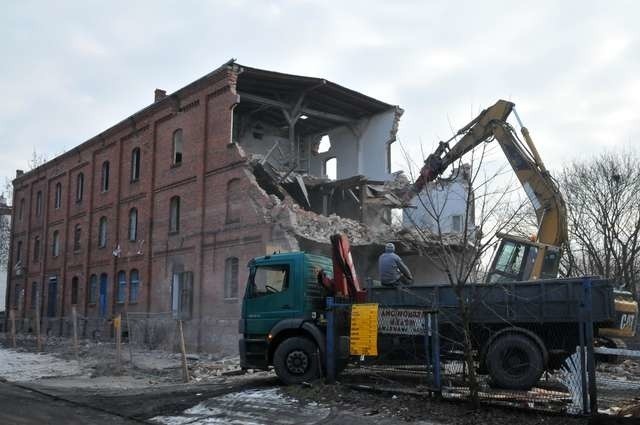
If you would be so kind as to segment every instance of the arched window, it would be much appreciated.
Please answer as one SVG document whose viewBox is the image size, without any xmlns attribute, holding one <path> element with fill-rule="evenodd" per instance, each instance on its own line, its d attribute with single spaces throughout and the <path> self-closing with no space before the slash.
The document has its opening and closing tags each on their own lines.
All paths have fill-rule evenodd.
<svg viewBox="0 0 640 425">
<path fill-rule="evenodd" d="M 122 271 L 121 270 L 118 274 L 118 281 L 117 302 L 120 303 L 124 303 L 126 299 L 126 289 L 127 285 L 126 276 L 126 272 Z"/>
<path fill-rule="evenodd" d="M 38 236 L 36 236 L 34 240 L 34 256 L 33 254 L 34 262 L 35 262 L 39 261 L 40 255 L 40 237 Z"/>
<path fill-rule="evenodd" d="M 80 224 L 76 224 L 74 228 L 74 241 L 73 248 L 76 252 L 80 250 L 81 248 L 81 228 Z"/>
<path fill-rule="evenodd" d="M 172 141 L 173 148 L 172 165 L 178 165 L 182 163 L 183 153 L 183 134 L 182 129 L 178 129 L 174 131 Z"/>
<path fill-rule="evenodd" d="M 60 241 L 59 232 L 60 231 L 56 230 L 53 232 L 52 245 L 52 256 L 55 257 L 59 256 L 60 252 Z"/>
<path fill-rule="evenodd" d="M 324 161 L 323 168 L 323 172 L 324 176 L 325 176 L 331 180 L 336 180 L 337 176 L 337 159 L 334 157 L 327 159 Z"/>
<path fill-rule="evenodd" d="M 80 172 L 77 176 L 76 181 L 76 202 L 78 203 L 82 202 L 83 198 L 84 186 L 84 174 Z"/>
<path fill-rule="evenodd" d="M 138 215 L 137 210 L 136 208 L 132 208 L 129 213 L 129 226 L 128 233 L 130 242 L 131 241 L 136 241 L 137 239 L 137 235 Z"/>
<path fill-rule="evenodd" d="M 140 148 L 134 148 L 131 154 L 131 182 L 139 181 L 140 176 L 140 167 L 141 153 Z"/>
<path fill-rule="evenodd" d="M 104 161 L 102 165 L 101 184 L 101 188 L 102 192 L 105 192 L 109 190 L 109 183 L 110 165 L 108 161 Z"/>
<path fill-rule="evenodd" d="M 170 199 L 170 214 L 169 233 L 178 233 L 180 228 L 180 196 L 175 196 Z"/>
<path fill-rule="evenodd" d="M 57 209 L 61 208 L 62 196 L 62 187 L 61 183 L 58 182 L 55 187 L 55 189 L 54 208 Z"/>
<path fill-rule="evenodd" d="M 242 205 L 243 195 L 240 187 L 241 181 L 238 179 L 233 179 L 228 182 L 227 186 L 226 201 L 226 223 L 228 224 L 240 222 L 240 214 L 242 210 Z"/>
<path fill-rule="evenodd" d="M 75 275 L 72 279 L 71 292 L 71 304 L 74 305 L 78 304 L 79 281 L 79 278 L 76 276 Z"/>
<path fill-rule="evenodd" d="M 95 304 L 97 301 L 98 278 L 94 273 L 90 278 L 89 285 L 88 298 L 87 302 L 90 304 Z"/>
<path fill-rule="evenodd" d="M 226 258 L 225 265 L 225 298 L 230 299 L 236 299 L 238 296 L 238 258 L 234 257 Z"/>
<path fill-rule="evenodd" d="M 99 223 L 98 241 L 98 245 L 101 249 L 102 248 L 106 247 L 107 243 L 107 218 L 103 216 L 102 218 L 101 216 Z"/>
<path fill-rule="evenodd" d="M 42 191 L 38 191 L 36 197 L 36 205 L 35 212 L 37 217 L 41 216 L 42 212 Z"/>
<path fill-rule="evenodd" d="M 139 274 L 138 270 L 134 269 L 130 273 L 130 284 L 129 303 L 138 303 L 139 293 L 140 281 Z"/>
</svg>

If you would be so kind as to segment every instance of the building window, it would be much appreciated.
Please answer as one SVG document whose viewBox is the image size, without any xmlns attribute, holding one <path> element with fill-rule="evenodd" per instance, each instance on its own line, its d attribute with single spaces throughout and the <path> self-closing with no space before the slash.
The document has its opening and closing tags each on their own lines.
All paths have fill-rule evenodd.
<svg viewBox="0 0 640 425">
<path fill-rule="evenodd" d="M 21 303 L 20 300 L 23 293 L 20 284 L 16 283 L 14 286 L 14 296 L 12 301 L 13 307 L 17 309 Z"/>
<path fill-rule="evenodd" d="M 107 218 L 103 216 L 102 218 L 101 216 L 99 223 L 98 241 L 98 245 L 101 249 L 102 248 L 106 247 L 107 243 Z"/>
<path fill-rule="evenodd" d="M 126 299 L 126 291 L 127 285 L 126 276 L 126 272 L 122 271 L 121 270 L 118 274 L 118 279 L 117 302 L 120 303 L 124 303 Z"/>
<path fill-rule="evenodd" d="M 453 215 L 452 218 L 452 231 L 455 232 L 461 232 L 462 230 L 462 216 L 460 215 Z"/>
<path fill-rule="evenodd" d="M 172 309 L 173 317 L 177 319 L 190 319 L 192 311 L 193 290 L 193 273 L 181 271 L 179 272 L 174 272 L 172 278 Z"/>
<path fill-rule="evenodd" d="M 170 199 L 170 214 L 169 233 L 178 233 L 180 229 L 180 197 L 175 196 Z"/>
<path fill-rule="evenodd" d="M 78 302 L 79 280 L 77 276 L 73 277 L 72 281 L 71 292 L 71 304 L 74 305 L 78 304 Z"/>
<path fill-rule="evenodd" d="M 225 298 L 230 299 L 237 299 L 238 295 L 238 258 L 234 257 L 226 258 L 225 265 Z"/>
<path fill-rule="evenodd" d="M 134 269 L 130 273 L 130 284 L 129 303 L 137 303 L 139 298 L 139 291 L 140 283 L 139 274 L 138 270 Z"/>
<path fill-rule="evenodd" d="M 34 253 L 33 257 L 34 261 L 35 262 L 39 261 L 40 255 L 40 237 L 38 236 L 36 236 L 34 240 Z"/>
<path fill-rule="evenodd" d="M 101 184 L 101 188 L 102 192 L 105 192 L 109 190 L 109 183 L 110 165 L 108 161 L 104 161 L 102 165 Z"/>
<path fill-rule="evenodd" d="M 243 205 L 243 194 L 241 193 L 240 184 L 241 183 L 239 179 L 233 179 L 228 182 L 227 188 L 226 211 L 226 223 L 229 224 L 236 223 L 240 222 L 240 214 L 242 210 Z"/>
<path fill-rule="evenodd" d="M 83 198 L 84 186 L 84 174 L 80 172 L 77 176 L 76 181 L 76 202 L 78 203 L 82 202 Z"/>
<path fill-rule="evenodd" d="M 38 191 L 36 197 L 36 207 L 35 209 L 36 217 L 40 217 L 42 213 L 42 191 Z"/>
<path fill-rule="evenodd" d="M 19 208 L 18 219 L 21 221 L 23 217 L 23 215 L 25 204 L 25 200 L 23 197 L 20 201 Z"/>
<path fill-rule="evenodd" d="M 18 241 L 17 243 L 16 262 L 16 263 L 20 263 L 21 262 L 22 252 L 22 241 Z"/>
<path fill-rule="evenodd" d="M 88 296 L 88 300 L 87 300 L 89 304 L 95 304 L 97 301 L 97 293 L 98 281 L 97 277 L 94 273 L 90 278 Z"/>
<path fill-rule="evenodd" d="M 74 241 L 73 248 L 75 252 L 79 251 L 81 248 L 81 228 L 80 224 L 76 224 L 74 228 Z"/>
<path fill-rule="evenodd" d="M 336 160 L 335 156 L 324 161 L 323 166 L 323 172 L 324 176 L 331 180 L 336 180 L 337 178 L 337 158 Z"/>
<path fill-rule="evenodd" d="M 55 191 L 54 206 L 55 209 L 59 209 L 61 208 L 62 196 L 62 187 L 61 183 L 57 183 L 55 187 Z"/>
<path fill-rule="evenodd" d="M 30 305 L 31 309 L 35 309 L 37 305 L 38 299 L 37 294 L 38 290 L 38 286 L 37 282 L 32 282 L 31 288 L 30 301 Z"/>
<path fill-rule="evenodd" d="M 131 159 L 131 182 L 135 182 L 139 180 L 140 176 L 140 163 L 141 157 L 140 148 L 136 148 L 132 150 Z"/>
<path fill-rule="evenodd" d="M 60 252 L 60 240 L 59 231 L 57 230 L 53 232 L 52 245 L 52 256 L 55 257 L 59 256 Z"/>
<path fill-rule="evenodd" d="M 174 131 L 172 141 L 173 146 L 172 165 L 178 165 L 182 163 L 183 153 L 183 134 L 182 129 L 178 129 Z"/>
<path fill-rule="evenodd" d="M 138 215 L 137 210 L 136 208 L 132 208 L 129 213 L 129 227 L 128 232 L 130 241 L 136 241 L 137 239 L 137 235 Z"/>
</svg>

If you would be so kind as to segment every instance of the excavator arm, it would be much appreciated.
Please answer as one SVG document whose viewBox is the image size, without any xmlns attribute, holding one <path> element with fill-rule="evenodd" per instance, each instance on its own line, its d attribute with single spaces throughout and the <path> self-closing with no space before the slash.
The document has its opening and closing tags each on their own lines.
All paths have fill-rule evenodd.
<svg viewBox="0 0 640 425">
<path fill-rule="evenodd" d="M 567 240 L 566 206 L 557 185 L 545 167 L 532 141 L 528 131 L 519 120 L 513 103 L 504 100 L 500 100 L 492 106 L 484 110 L 473 120 L 461 129 L 448 141 L 440 143 L 437 149 L 427 158 L 418 178 L 414 184 L 414 192 L 419 193 L 427 183 L 436 179 L 452 164 L 481 143 L 496 140 L 499 144 L 525 191 L 535 210 L 538 224 L 537 241 L 540 245 L 538 253 L 544 255 L 537 255 L 530 277 L 535 278 L 541 277 L 542 270 L 546 269 L 546 275 L 557 273 L 560 248 Z M 520 124 L 524 143 L 507 120 L 512 111 Z M 545 252 L 555 249 L 554 264 L 545 266 Z M 460 137 L 452 146 L 451 141 Z"/>
</svg>

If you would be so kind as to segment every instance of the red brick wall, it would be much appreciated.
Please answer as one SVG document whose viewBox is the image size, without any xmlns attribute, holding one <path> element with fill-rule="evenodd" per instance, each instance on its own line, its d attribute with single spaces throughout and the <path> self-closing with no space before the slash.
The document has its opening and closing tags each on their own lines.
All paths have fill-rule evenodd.
<svg viewBox="0 0 640 425">
<path fill-rule="evenodd" d="M 14 181 L 16 205 L 24 198 L 25 208 L 22 220 L 13 220 L 12 247 L 21 239 L 23 274 L 10 276 L 9 285 L 26 285 L 25 301 L 18 313 L 24 318 L 33 318 L 33 310 L 29 308 L 32 281 L 39 283 L 44 313 L 49 302 L 47 289 L 51 275 L 58 275 L 57 316 L 71 315 L 71 279 L 79 277 L 78 314 L 92 318 L 97 317 L 99 305 L 87 302 L 90 275 L 107 273 L 107 317 L 124 312 L 171 312 L 171 275 L 177 267 L 194 273 L 193 318 L 184 324 L 188 343 L 194 349 L 233 351 L 240 305 L 247 275 L 245 266 L 250 258 L 263 254 L 271 234 L 271 225 L 264 222 L 261 209 L 266 201 L 265 195 L 252 185 L 240 151 L 231 141 L 233 108 L 238 99 L 235 90 L 236 75 L 226 69 L 206 80 L 194 83 L 79 146 Z M 121 269 L 129 276 L 132 269 L 137 269 L 141 277 L 138 303 L 117 303 L 117 274 Z M 237 299 L 224 299 L 225 260 L 235 256 L 239 261 L 239 290 Z M 227 184 L 236 178 L 236 188 L 242 194 L 236 220 L 227 221 Z M 170 198 L 181 196 L 180 232 L 169 235 Z M 181 166 L 172 166 L 172 135 L 179 127 L 183 133 L 183 159 Z M 140 180 L 131 182 L 131 152 L 137 146 L 141 151 Z M 128 241 L 129 211 L 135 207 L 138 212 L 138 239 L 134 242 Z M 103 215 L 108 221 L 108 242 L 105 248 L 98 248 L 98 222 Z M 101 172 L 104 160 L 110 163 L 109 190 L 102 192 Z M 61 253 L 57 258 L 50 255 L 54 229 L 60 231 Z M 81 171 L 84 175 L 84 199 L 76 203 L 76 179 Z M 74 230 L 78 223 L 82 228 L 81 249 L 76 253 L 73 248 Z M 35 217 L 35 198 L 38 190 L 43 192 L 42 217 Z M 59 181 L 62 186 L 62 206 L 54 209 L 55 186 Z M 33 239 L 40 235 L 40 261 L 33 262 Z M 56 322 L 47 326 L 58 332 Z M 119 256 L 112 255 L 119 246 Z"/>
</svg>

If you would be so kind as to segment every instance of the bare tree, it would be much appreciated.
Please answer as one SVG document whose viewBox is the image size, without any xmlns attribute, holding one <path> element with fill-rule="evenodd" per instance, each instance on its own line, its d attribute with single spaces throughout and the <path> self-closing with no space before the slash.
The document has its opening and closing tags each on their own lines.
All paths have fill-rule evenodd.
<svg viewBox="0 0 640 425">
<path fill-rule="evenodd" d="M 499 241 L 496 235 L 501 232 L 507 233 L 524 222 L 533 220 L 526 213 L 521 186 L 515 183 L 511 169 L 505 161 L 497 167 L 494 160 L 489 158 L 493 148 L 486 144 L 482 144 L 468 154 L 468 165 L 459 161 L 450 178 L 437 180 L 427 185 L 426 189 L 416 196 L 417 210 L 423 212 L 424 216 L 414 213 L 405 214 L 416 236 L 415 248 L 422 255 L 428 258 L 443 274 L 456 295 L 460 317 L 461 349 L 463 353 L 472 403 L 478 406 L 478 386 L 474 353 L 481 341 L 473 341 L 471 309 L 470 302 L 465 294 L 466 284 L 483 281 L 485 266 Z M 455 203 L 457 211 L 463 211 L 453 223 L 450 206 Z"/>
<path fill-rule="evenodd" d="M 640 160 L 638 152 L 603 153 L 585 161 L 575 162 L 565 167 L 560 178 L 560 186 L 567 201 L 570 247 L 566 250 L 565 263 L 569 273 L 575 275 L 599 275 L 611 279 L 619 286 L 628 290 L 637 296 L 637 287 L 640 276 L 640 171 L 637 164 Z"/>
</svg>

